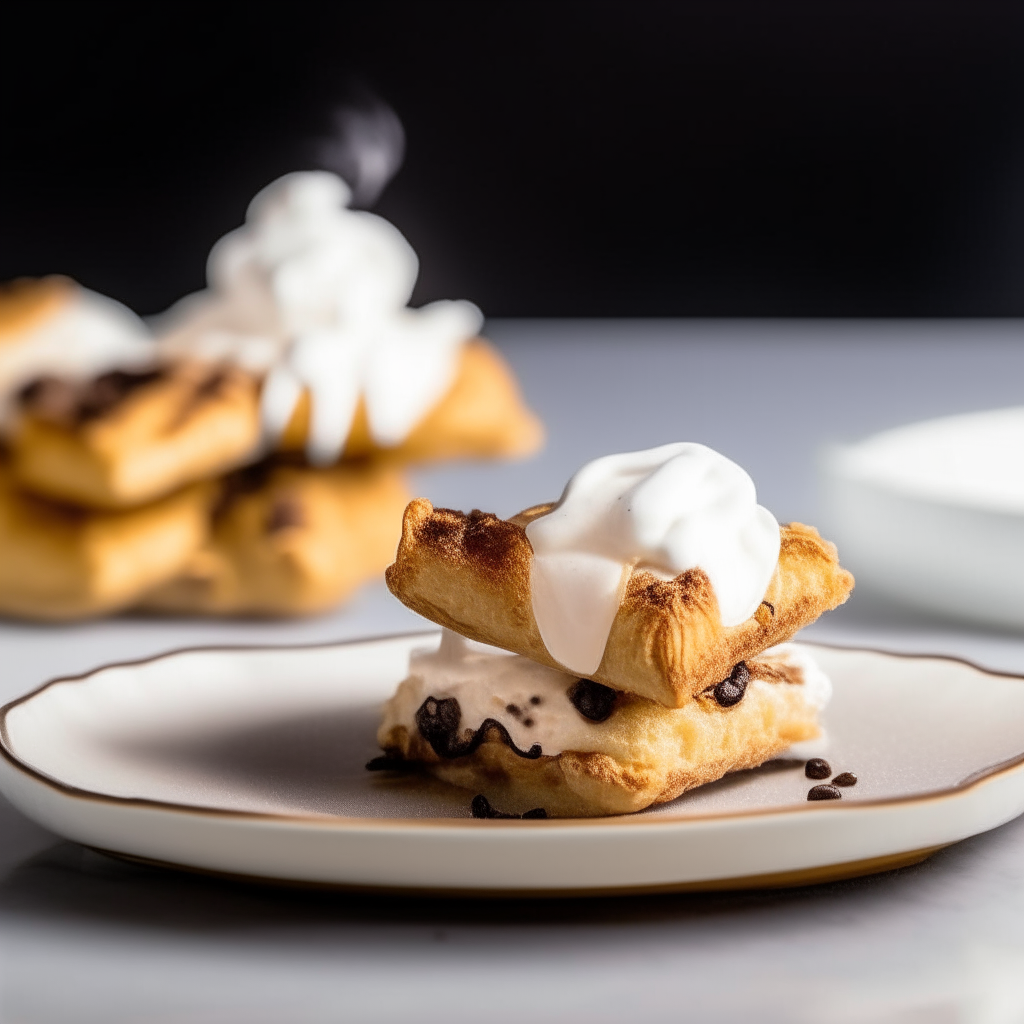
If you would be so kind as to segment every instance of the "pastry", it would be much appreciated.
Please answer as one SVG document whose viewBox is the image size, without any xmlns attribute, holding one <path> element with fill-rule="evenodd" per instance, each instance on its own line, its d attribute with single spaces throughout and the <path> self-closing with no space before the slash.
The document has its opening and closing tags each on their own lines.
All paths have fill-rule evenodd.
<svg viewBox="0 0 1024 1024">
<path fill-rule="evenodd" d="M 804 649 L 788 644 L 734 665 L 724 678 L 677 709 L 539 664 L 526 658 L 472 644 L 445 630 L 439 650 L 412 655 L 409 676 L 386 706 L 377 739 L 386 756 L 372 766 L 395 769 L 418 767 L 439 778 L 483 796 L 501 810 L 515 814 L 542 809 L 547 817 L 622 814 L 674 799 L 686 791 L 740 769 L 756 767 L 797 743 L 818 737 L 817 713 L 829 699 L 832 686 Z"/>
<path fill-rule="evenodd" d="M 42 376 L 54 374 L 77 380 L 88 379 L 112 369 L 129 369 L 150 363 L 154 355 L 154 344 L 143 322 L 120 303 L 79 286 L 67 278 L 53 276 L 40 279 L 20 279 L 0 286 L 0 423 L 6 423 L 12 400 L 21 388 Z"/>
<path fill-rule="evenodd" d="M 325 469 L 269 462 L 242 470 L 228 478 L 214 515 L 209 543 L 196 552 L 176 577 L 149 593 L 139 605 L 146 610 L 182 614 L 213 614 L 294 615 L 321 611 L 333 606 L 369 579 L 377 578 L 393 556 L 400 529 L 401 513 L 409 494 L 399 473 L 375 463 L 354 462 Z"/>
<path fill-rule="evenodd" d="M 249 374 L 229 365 L 182 361 L 132 370 L 116 370 L 81 382 L 61 376 L 40 376 L 21 390 L 10 440 L 12 474 L 21 486 L 48 497 L 100 509 L 124 508 L 153 500 L 185 484 L 223 472 L 255 458 L 260 442 L 257 384 Z"/>
<path fill-rule="evenodd" d="M 159 345 L 167 355 L 233 361 L 262 380 L 261 415 L 267 448 L 304 452 L 311 465 L 331 465 L 343 457 L 384 454 L 402 461 L 474 456 L 526 455 L 539 447 L 542 432 L 538 421 L 523 404 L 511 373 L 499 355 L 477 338 L 483 319 L 477 307 L 465 301 L 438 301 L 417 309 L 407 307 L 419 269 L 415 253 L 394 226 L 372 214 L 348 209 L 350 190 L 340 178 L 325 171 L 288 174 L 261 191 L 250 204 L 245 224 L 216 243 L 208 260 L 209 290 L 183 300 L 164 317 Z"/>
<path fill-rule="evenodd" d="M 780 528 L 768 512 L 756 504 L 752 481 L 738 466 L 704 446 L 682 444 L 596 460 L 573 477 L 558 504 L 536 506 L 506 521 L 487 513 L 436 509 L 424 498 L 412 502 L 405 512 L 401 544 L 386 577 L 390 591 L 416 612 L 472 639 L 520 654 L 541 663 L 678 708 L 728 675 L 734 665 L 786 640 L 825 611 L 847 600 L 854 578 L 839 566 L 836 550 L 811 527 L 794 522 Z"/>
<path fill-rule="evenodd" d="M 129 511 L 109 512 L 86 511 L 32 497 L 16 490 L 5 467 L 0 474 L 0 613 L 43 620 L 75 619 L 112 612 L 129 606 L 143 593 L 176 574 L 206 539 L 211 495 L 209 485 L 195 485 L 159 501 Z"/>
<path fill-rule="evenodd" d="M 394 447 L 380 447 L 371 436 L 365 401 L 359 400 L 343 451 L 344 458 L 373 456 L 398 464 L 466 458 L 522 457 L 536 452 L 543 438 L 543 430 L 538 419 L 523 406 L 515 378 L 496 350 L 481 337 L 466 343 L 461 350 L 454 381 L 440 401 L 416 424 L 405 438 Z M 308 392 L 304 391 L 278 444 L 279 450 L 299 452 L 306 448 L 309 438 L 310 401 Z"/>
</svg>

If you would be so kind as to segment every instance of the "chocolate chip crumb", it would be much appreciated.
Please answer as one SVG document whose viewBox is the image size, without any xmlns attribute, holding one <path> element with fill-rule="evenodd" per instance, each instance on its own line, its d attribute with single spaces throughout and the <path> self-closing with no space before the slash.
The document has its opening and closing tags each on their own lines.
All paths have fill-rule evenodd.
<svg viewBox="0 0 1024 1024">
<path fill-rule="evenodd" d="M 731 707 L 739 703 L 745 694 L 745 690 L 750 678 L 750 673 L 744 662 L 739 662 L 733 669 L 728 678 L 718 683 L 713 689 L 714 700 L 722 707 Z"/>
<path fill-rule="evenodd" d="M 597 682 L 587 679 L 579 679 L 568 692 L 568 699 L 582 716 L 593 722 L 602 722 L 609 718 L 613 711 L 615 702 L 618 696 L 618 691 Z"/>
<path fill-rule="evenodd" d="M 535 808 L 519 814 L 501 812 L 493 808 L 485 796 L 479 794 L 472 799 L 471 806 L 471 815 L 477 819 L 547 819 L 547 814 L 545 808 Z"/>
<path fill-rule="evenodd" d="M 535 695 L 530 698 L 530 704 L 534 706 L 538 706 L 542 703 L 542 699 L 539 695 Z"/>
<path fill-rule="evenodd" d="M 522 710 L 518 705 L 511 703 L 505 707 L 506 712 L 518 719 L 522 716 Z"/>
<path fill-rule="evenodd" d="M 832 774 L 832 770 L 828 762 L 820 758 L 812 758 L 806 762 L 805 771 L 806 778 L 820 780 L 829 778 Z"/>
<path fill-rule="evenodd" d="M 834 800 L 841 799 L 842 794 L 835 786 L 827 785 L 818 785 L 811 788 L 808 793 L 807 799 L 809 801 Z"/>
<path fill-rule="evenodd" d="M 523 720 L 523 725 L 526 727 L 532 727 L 535 723 L 533 718 L 528 717 Z"/>
<path fill-rule="evenodd" d="M 848 772 L 843 772 L 835 777 L 832 781 L 832 784 L 836 786 L 847 787 L 856 785 L 858 778 L 854 773 Z"/>
</svg>

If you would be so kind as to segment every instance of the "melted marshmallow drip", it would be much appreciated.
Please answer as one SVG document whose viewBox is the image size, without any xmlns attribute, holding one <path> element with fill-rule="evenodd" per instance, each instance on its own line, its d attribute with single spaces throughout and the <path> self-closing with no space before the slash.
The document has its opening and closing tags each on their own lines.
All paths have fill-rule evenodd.
<svg viewBox="0 0 1024 1024">
<path fill-rule="evenodd" d="M 208 277 L 213 297 L 186 300 L 172 316 L 166 346 L 210 358 L 228 358 L 267 374 L 262 401 L 263 427 L 269 443 L 274 443 L 285 429 L 304 390 L 311 394 L 312 408 L 307 454 L 313 464 L 331 463 L 339 457 L 349 434 L 360 396 L 364 398 L 371 436 L 382 447 L 398 446 L 453 384 L 462 345 L 481 330 L 482 314 L 471 302 L 439 301 L 419 309 L 406 308 L 419 270 L 416 255 L 399 231 L 378 215 L 347 209 L 351 191 L 338 176 L 320 171 L 288 174 L 259 192 L 250 205 L 245 225 L 222 238 L 209 253 Z"/>
<path fill-rule="evenodd" d="M 671 578 L 693 567 L 705 571 L 716 593 L 723 626 L 743 623 L 758 607 L 776 566 L 780 545 L 780 528 L 771 513 L 757 503 L 753 481 L 738 465 L 701 444 L 677 443 L 639 452 L 608 456 L 587 464 L 572 477 L 555 509 L 527 524 L 526 532 L 533 548 L 531 579 L 533 611 L 544 643 L 554 659 L 579 675 L 591 675 L 597 670 L 631 570 L 637 566 Z"/>
<path fill-rule="evenodd" d="M 153 361 L 155 349 L 149 333 L 142 321 L 126 307 L 112 299 L 76 286 L 67 300 L 53 315 L 35 326 L 14 342 L 0 347 L 0 406 L 5 414 L 13 394 L 30 381 L 46 375 L 87 379 L 111 370 L 143 365 Z"/>
<path fill-rule="evenodd" d="M 578 678 L 501 650 L 467 640 L 445 629 L 438 650 L 414 652 L 410 659 L 410 674 L 389 704 L 388 720 L 414 731 L 416 711 L 428 697 L 458 699 L 461 712 L 460 732 L 475 732 L 488 717 L 506 726 L 513 741 L 523 751 L 539 743 L 543 754 L 553 756 L 565 750 L 600 751 L 606 724 L 586 720 L 569 701 L 568 693 Z M 831 694 L 831 682 L 806 651 L 795 645 L 785 644 L 764 653 L 779 656 L 802 671 L 805 700 L 819 710 L 826 705 Z M 751 689 L 789 684 L 755 679 L 750 684 Z M 665 708 L 665 715 L 677 713 Z"/>
</svg>

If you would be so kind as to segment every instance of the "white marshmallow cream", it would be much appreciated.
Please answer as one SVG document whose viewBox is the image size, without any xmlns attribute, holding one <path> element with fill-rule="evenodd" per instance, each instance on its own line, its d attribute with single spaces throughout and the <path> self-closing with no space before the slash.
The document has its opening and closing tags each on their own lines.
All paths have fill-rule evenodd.
<svg viewBox="0 0 1024 1024">
<path fill-rule="evenodd" d="M 250 203 L 245 225 L 221 238 L 211 250 L 207 270 L 210 293 L 185 299 L 170 315 L 166 347 L 212 359 L 231 358 L 249 369 L 267 374 L 262 395 L 263 425 L 268 442 L 273 443 L 285 429 L 304 390 L 310 393 L 312 409 L 306 456 L 316 465 L 335 462 L 344 447 L 360 397 L 365 401 L 371 436 L 380 447 L 398 446 L 453 383 L 461 345 L 479 332 L 483 316 L 471 302 L 439 301 L 418 309 L 407 308 L 418 273 L 418 257 L 395 226 L 371 213 L 347 209 L 352 194 L 342 179 L 326 171 L 290 173 L 261 190 Z"/>
<path fill-rule="evenodd" d="M 745 471 L 726 457 L 700 444 L 680 442 L 644 451 L 602 457 L 587 464 L 573 476 L 555 508 L 527 525 L 526 532 L 533 549 L 531 574 L 532 606 L 543 642 L 554 659 L 571 671 L 586 677 L 597 670 L 628 579 L 634 568 L 646 569 L 663 578 L 672 578 L 691 568 L 703 569 L 715 590 L 723 626 L 737 625 L 752 615 L 760 603 L 777 564 L 780 547 L 780 526 L 769 511 L 757 504 L 754 483 Z"/>
</svg>

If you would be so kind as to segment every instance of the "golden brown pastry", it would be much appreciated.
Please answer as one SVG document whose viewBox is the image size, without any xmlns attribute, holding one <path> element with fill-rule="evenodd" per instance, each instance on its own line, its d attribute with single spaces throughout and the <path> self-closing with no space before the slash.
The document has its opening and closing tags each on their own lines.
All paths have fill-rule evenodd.
<svg viewBox="0 0 1024 1024">
<path fill-rule="evenodd" d="M 0 285 L 0 345 L 17 342 L 26 337 L 36 327 L 50 318 L 70 300 L 75 288 L 74 284 L 68 279 L 57 275 L 41 279 L 22 278 Z"/>
<path fill-rule="evenodd" d="M 19 416 L 10 441 L 13 475 L 21 486 L 41 495 L 98 509 L 124 508 L 157 498 L 185 484 L 231 469 L 255 457 L 260 441 L 257 381 L 244 371 L 228 366 L 187 361 L 141 370 L 115 371 L 81 382 L 55 377 L 39 378 L 21 392 Z"/>
<path fill-rule="evenodd" d="M 836 549 L 809 526 L 793 523 L 782 527 L 778 565 L 755 614 L 737 626 L 723 627 L 714 590 L 702 569 L 691 569 L 668 581 L 640 568 L 631 572 L 599 665 L 591 679 L 647 697 L 669 707 L 680 707 L 697 694 L 727 676 L 734 665 L 788 639 L 827 610 L 847 600 L 854 578 L 839 565 Z M 532 519 L 550 510 L 552 505 L 538 505 L 506 521 L 487 513 L 435 509 L 427 499 L 417 499 L 407 507 L 397 558 L 385 573 L 389 589 L 406 605 L 432 621 L 472 639 L 509 650 L 555 668 L 561 667 L 548 652 L 537 628 L 531 601 L 531 546 L 523 527 Z"/>
<path fill-rule="evenodd" d="M 446 633 L 439 652 L 412 656 L 410 674 L 386 706 L 377 738 L 386 755 L 368 767 L 399 769 L 414 765 L 441 779 L 483 796 L 505 814 L 540 816 L 586 816 L 628 813 L 677 798 L 683 792 L 737 770 L 755 767 L 783 752 L 793 744 L 818 737 L 817 713 L 831 695 L 830 683 L 803 648 L 790 644 L 738 664 L 718 683 L 677 709 L 568 675 L 518 656 L 473 648 Z"/>
<path fill-rule="evenodd" d="M 148 594 L 140 606 L 148 610 L 184 614 L 298 615 L 329 609 L 369 579 L 377 578 L 392 557 L 400 531 L 402 510 L 409 496 L 401 475 L 379 464 L 355 462 L 322 470 L 271 462 L 251 467 L 228 478 L 220 505 L 214 513 L 210 542 L 197 552 L 177 577 Z"/>
<path fill-rule="evenodd" d="M 376 456 L 398 463 L 425 462 L 461 458 L 523 457 L 537 452 L 543 441 L 543 428 L 538 419 L 524 404 L 514 375 L 495 348 L 479 337 L 462 347 L 456 379 L 441 401 L 424 417 L 401 444 L 393 448 L 380 448 L 371 440 L 364 401 L 360 401 L 344 450 L 344 458 Z M 307 391 L 300 400 L 279 444 L 280 450 L 298 452 L 305 448 L 309 429 L 310 399 Z"/>
<path fill-rule="evenodd" d="M 176 574 L 205 540 L 212 494 L 209 485 L 195 485 L 159 501 L 129 511 L 113 512 L 85 511 L 28 496 L 16 490 L 6 469 L 0 470 L 0 613 L 36 619 L 56 620 L 80 618 L 111 612 L 129 606 L 144 592 Z"/>
</svg>

